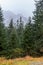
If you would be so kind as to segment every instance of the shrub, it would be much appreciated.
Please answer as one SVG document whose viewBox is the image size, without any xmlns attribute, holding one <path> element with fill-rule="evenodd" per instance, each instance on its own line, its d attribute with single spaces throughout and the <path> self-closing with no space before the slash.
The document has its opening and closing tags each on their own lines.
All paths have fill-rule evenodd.
<svg viewBox="0 0 43 65">
<path fill-rule="evenodd" d="M 7 59 L 11 58 L 11 59 L 15 58 L 22 57 L 25 55 L 24 50 L 20 48 L 14 48 L 16 49 L 11 49 L 7 50 L 5 54 Z"/>
</svg>

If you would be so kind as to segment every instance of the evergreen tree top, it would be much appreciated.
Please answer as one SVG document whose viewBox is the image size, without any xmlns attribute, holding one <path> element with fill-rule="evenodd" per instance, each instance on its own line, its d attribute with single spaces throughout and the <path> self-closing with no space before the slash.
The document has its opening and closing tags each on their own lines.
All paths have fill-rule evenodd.
<svg viewBox="0 0 43 65">
<path fill-rule="evenodd" d="M 0 22 L 4 21 L 3 20 L 3 16 L 1 6 L 0 8 Z"/>
</svg>

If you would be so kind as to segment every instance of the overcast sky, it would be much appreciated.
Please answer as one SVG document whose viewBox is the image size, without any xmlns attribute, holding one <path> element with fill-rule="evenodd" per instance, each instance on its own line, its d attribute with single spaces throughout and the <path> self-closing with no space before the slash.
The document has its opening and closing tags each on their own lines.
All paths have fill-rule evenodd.
<svg viewBox="0 0 43 65">
<path fill-rule="evenodd" d="M 14 12 L 14 14 L 20 14 L 18 13 L 25 15 L 23 16 L 27 16 L 27 17 L 32 15 L 32 11 L 33 12 L 35 7 L 34 4 L 34 0 L 0 0 L 0 5 L 2 8 L 2 9 L 7 11 L 8 10 Z"/>
</svg>

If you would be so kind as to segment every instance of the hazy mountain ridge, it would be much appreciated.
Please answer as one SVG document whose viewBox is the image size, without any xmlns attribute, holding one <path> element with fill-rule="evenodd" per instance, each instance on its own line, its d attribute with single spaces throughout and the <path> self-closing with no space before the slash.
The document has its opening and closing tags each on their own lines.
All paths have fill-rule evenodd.
<svg viewBox="0 0 43 65">
<path fill-rule="evenodd" d="M 9 11 L 3 11 L 3 16 L 5 25 L 7 26 L 12 18 L 14 23 L 15 24 L 18 19 L 19 21 L 19 19 L 21 15 L 23 21 L 24 21 L 25 24 L 27 20 L 26 16 L 25 18 L 22 14 L 17 14 L 16 16 L 13 12 Z"/>
</svg>

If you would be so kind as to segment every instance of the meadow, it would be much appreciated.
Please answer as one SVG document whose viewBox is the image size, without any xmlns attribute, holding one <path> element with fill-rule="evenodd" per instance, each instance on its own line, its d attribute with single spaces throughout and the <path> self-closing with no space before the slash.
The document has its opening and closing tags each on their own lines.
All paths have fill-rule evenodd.
<svg viewBox="0 0 43 65">
<path fill-rule="evenodd" d="M 27 56 L 23 58 L 10 59 L 0 58 L 0 65 L 43 65 L 43 57 L 36 58 L 32 58 L 32 57 Z"/>
</svg>

